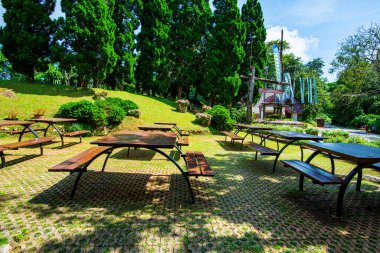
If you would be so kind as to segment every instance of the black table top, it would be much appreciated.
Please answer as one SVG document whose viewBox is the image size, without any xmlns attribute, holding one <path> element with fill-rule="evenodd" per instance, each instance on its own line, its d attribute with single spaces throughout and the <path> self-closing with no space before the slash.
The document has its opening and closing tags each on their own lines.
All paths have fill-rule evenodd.
<svg viewBox="0 0 380 253">
<path fill-rule="evenodd" d="M 34 119 L 29 119 L 30 121 L 46 123 L 54 123 L 71 122 L 76 122 L 77 120 L 78 119 L 70 118 L 38 118 Z"/>
<path fill-rule="evenodd" d="M 280 137 L 291 140 L 313 140 L 317 141 L 325 139 L 326 138 L 314 135 L 301 133 L 297 132 L 281 131 L 277 131 L 271 130 L 273 131 L 268 131 L 268 133 L 279 136 Z"/>
<path fill-rule="evenodd" d="M 311 142 L 304 144 L 304 145 L 317 150 L 335 155 L 348 160 L 355 162 L 359 164 L 371 164 L 380 162 L 380 149 L 378 148 L 363 145 L 359 144 L 349 143 L 322 143 Z"/>
<path fill-rule="evenodd" d="M 273 128 L 268 127 L 258 126 L 246 124 L 233 124 L 233 126 L 235 126 L 239 128 L 243 128 L 253 130 L 272 130 Z"/>
<path fill-rule="evenodd" d="M 16 125 L 21 126 L 28 126 L 34 124 L 34 122 L 28 121 L 9 120 L 0 120 L 0 126 L 18 126 Z"/>
<path fill-rule="evenodd" d="M 141 126 L 137 127 L 141 130 L 148 131 L 171 131 L 172 127 L 173 126 L 167 125 L 159 125 L 155 124 L 157 125 L 151 125 Z"/>
<path fill-rule="evenodd" d="M 126 147 L 159 148 L 174 148 L 176 141 L 177 136 L 176 133 L 158 132 L 134 131 L 121 131 L 113 135 L 102 138 L 91 142 L 91 144 L 96 144 L 100 146 Z"/>
</svg>

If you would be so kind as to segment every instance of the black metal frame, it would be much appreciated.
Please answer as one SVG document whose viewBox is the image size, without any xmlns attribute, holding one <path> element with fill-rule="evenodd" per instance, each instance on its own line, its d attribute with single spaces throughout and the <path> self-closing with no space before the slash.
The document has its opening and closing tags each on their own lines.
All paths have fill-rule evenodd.
<svg viewBox="0 0 380 253">
<path fill-rule="evenodd" d="M 341 184 L 338 195 L 337 204 L 336 216 L 339 217 L 342 215 L 343 205 L 344 196 L 348 186 L 352 179 L 357 175 L 358 175 L 357 179 L 356 190 L 357 191 L 359 192 L 361 188 L 362 174 L 362 169 L 368 167 L 368 165 L 363 164 L 359 164 L 353 168 L 347 176 L 345 176 L 344 180 L 345 182 Z M 324 153 L 326 153 L 319 150 L 315 150 L 309 157 L 305 162 L 309 164 L 318 154 Z M 331 163 L 332 174 L 336 173 L 335 172 L 335 169 L 334 156 L 328 153 Z M 300 190 L 304 189 L 303 188 L 303 178 L 301 174 L 300 179 Z"/>
</svg>

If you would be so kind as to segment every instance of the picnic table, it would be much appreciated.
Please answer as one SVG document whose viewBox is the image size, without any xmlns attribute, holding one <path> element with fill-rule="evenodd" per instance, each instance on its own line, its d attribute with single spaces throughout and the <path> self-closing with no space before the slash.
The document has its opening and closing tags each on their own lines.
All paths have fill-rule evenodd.
<svg viewBox="0 0 380 253">
<path fill-rule="evenodd" d="M 301 161 L 303 161 L 303 149 L 301 145 L 300 141 L 307 140 L 309 140 L 317 142 L 321 141 L 326 138 L 319 136 L 297 132 L 283 131 L 278 131 L 270 130 L 272 131 L 267 131 L 268 135 L 264 138 L 264 141 L 260 144 L 264 143 L 265 146 L 265 140 L 271 137 L 271 136 L 275 137 L 277 144 L 277 151 L 275 156 L 275 160 L 273 166 L 273 172 L 275 171 L 276 165 L 280 156 L 288 146 L 294 143 L 298 143 L 300 147 L 301 153 Z M 279 143 L 277 139 L 278 137 L 286 141 L 285 145 L 280 149 L 279 147 Z"/>
<path fill-rule="evenodd" d="M 91 142 L 91 144 L 95 144 L 99 146 L 105 146 L 115 148 L 120 148 L 125 147 L 132 148 L 143 148 L 147 149 L 152 150 L 162 155 L 175 165 L 181 173 L 185 180 L 189 190 L 191 197 L 192 202 L 194 202 L 194 197 L 190 182 L 188 176 L 179 164 L 171 157 L 160 149 L 171 149 L 175 148 L 182 154 L 176 143 L 177 139 L 176 133 L 170 132 L 171 133 L 159 132 L 133 131 L 122 131 L 113 135 L 102 138 Z"/>
<path fill-rule="evenodd" d="M 348 185 L 355 176 L 358 175 L 357 179 L 356 190 L 360 192 L 362 176 L 362 170 L 365 168 L 372 168 L 374 164 L 378 164 L 380 161 L 380 149 L 359 144 L 349 143 L 320 143 L 315 142 L 303 144 L 314 151 L 306 161 L 304 162 L 296 160 L 287 160 L 282 162 L 300 173 L 300 191 L 303 187 L 303 181 L 305 176 L 311 179 L 315 182 L 322 185 L 329 184 L 340 184 L 340 189 L 338 195 L 336 216 L 341 216 L 343 205 L 343 198 Z M 328 154 L 331 159 L 337 158 L 357 164 L 343 179 L 334 175 L 334 173 L 330 173 L 316 166 L 309 164 L 320 153 Z"/>
<path fill-rule="evenodd" d="M 164 125 L 171 126 L 177 131 L 180 136 L 188 136 L 191 134 L 187 131 L 181 130 L 177 125 L 177 123 L 173 122 L 156 122 L 153 124 L 158 125 Z"/>
<path fill-rule="evenodd" d="M 226 141 L 229 136 L 233 145 L 235 140 L 240 140 L 241 142 L 241 149 L 242 147 L 245 139 L 250 133 L 252 138 L 252 143 L 253 141 L 253 135 L 257 135 L 261 138 L 263 138 L 264 137 L 263 132 L 268 130 L 272 130 L 272 128 L 245 124 L 233 124 L 236 128 L 237 129 L 233 132 L 224 131 L 220 132 L 225 135 L 225 139 Z M 245 136 L 240 136 L 237 134 L 244 130 L 248 130 Z"/>
<path fill-rule="evenodd" d="M 77 119 L 71 118 L 38 118 L 34 119 L 30 119 L 30 121 L 41 123 L 45 123 L 49 125 L 44 129 L 44 137 L 46 137 L 48 129 L 51 127 L 54 128 L 60 137 L 61 141 L 61 145 L 64 146 L 64 137 L 72 137 L 79 136 L 79 141 L 81 144 L 82 140 L 82 135 L 87 133 L 90 131 L 86 130 L 80 130 L 77 126 L 76 124 L 73 124 L 77 131 L 68 132 L 64 132 L 60 131 L 58 127 L 55 125 L 59 124 L 68 123 L 72 123 L 77 121 Z M 21 133 L 19 139 L 21 140 L 23 133 Z"/>
<path fill-rule="evenodd" d="M 31 132 L 35 137 L 34 139 L 27 140 L 22 142 L 20 137 L 18 141 L 19 142 L 4 144 L 0 145 L 0 153 L 1 163 L 2 161 L 1 167 L 4 168 L 5 166 L 5 160 L 4 151 L 7 150 L 16 150 L 20 148 L 39 145 L 40 149 L 40 154 L 43 155 L 43 148 L 42 144 L 45 143 L 50 142 L 55 138 L 39 138 L 38 134 L 35 132 L 31 126 L 35 122 L 29 121 L 5 120 L 0 120 L 0 127 L 9 126 L 21 126 L 24 128 L 19 133 L 23 134 L 27 132 Z"/>
<path fill-rule="evenodd" d="M 167 132 L 172 130 L 172 126 L 170 125 L 163 125 L 156 124 L 152 125 L 146 125 L 137 127 L 141 130 L 146 131 L 165 131 Z"/>
</svg>

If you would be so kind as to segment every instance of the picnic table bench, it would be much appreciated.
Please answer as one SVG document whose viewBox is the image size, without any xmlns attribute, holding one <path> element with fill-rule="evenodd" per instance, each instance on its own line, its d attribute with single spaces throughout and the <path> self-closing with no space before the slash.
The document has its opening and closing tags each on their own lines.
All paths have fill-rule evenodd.
<svg viewBox="0 0 380 253">
<path fill-rule="evenodd" d="M 232 132 L 225 131 L 221 131 L 222 134 L 225 135 L 225 141 L 227 141 L 227 137 L 231 138 L 231 143 L 234 144 L 236 140 L 237 141 L 241 141 L 241 147 L 242 147 L 244 139 L 244 137 L 238 135 Z"/>
<path fill-rule="evenodd" d="M 336 216 L 341 216 L 343 205 L 343 200 L 347 187 L 353 178 L 357 175 L 357 179 L 356 190 L 360 192 L 362 176 L 362 170 L 365 168 L 371 168 L 380 169 L 380 149 L 359 144 L 347 143 L 320 143 L 317 142 L 313 143 L 306 143 L 305 146 L 315 150 L 305 162 L 297 160 L 287 160 L 281 161 L 286 165 L 300 174 L 299 190 L 303 190 L 304 177 L 310 178 L 313 182 L 321 185 L 336 184 L 340 185 L 338 196 L 337 205 Z M 335 157 L 356 163 L 356 165 L 343 179 L 317 166 L 310 164 L 313 159 L 319 154 L 327 154 L 331 154 L 332 159 Z"/>
<path fill-rule="evenodd" d="M 91 132 L 87 130 L 80 130 L 73 122 L 77 122 L 77 119 L 67 118 L 42 118 L 40 119 L 30 119 L 30 121 L 49 124 L 48 125 L 44 130 L 44 135 L 46 138 L 49 127 L 53 127 L 60 137 L 61 141 L 61 145 L 63 148 L 64 144 L 64 137 L 79 137 L 79 143 L 83 142 L 82 141 L 82 135 Z M 56 125 L 56 124 L 60 124 L 67 123 L 73 123 L 73 126 L 77 129 L 76 131 L 68 132 L 63 132 L 58 129 Z M 23 132 L 22 134 L 21 132 L 19 139 L 20 140 L 21 140 Z"/>
<path fill-rule="evenodd" d="M 146 132 L 142 131 L 121 131 L 111 136 L 107 136 L 98 140 L 92 142 L 90 143 L 100 145 L 97 147 L 93 147 L 49 169 L 50 172 L 68 172 L 73 173 L 78 172 L 70 197 L 73 198 L 75 194 L 79 181 L 83 173 L 87 171 L 88 166 L 98 157 L 103 154 L 108 154 L 103 164 L 102 171 L 104 171 L 108 159 L 110 155 L 115 148 L 131 147 L 138 148 L 144 148 L 149 149 L 161 154 L 174 164 L 180 171 L 188 186 L 192 201 L 194 204 L 194 197 L 189 178 L 189 176 L 193 176 L 197 177 L 202 176 L 213 176 L 214 174 L 205 157 L 201 152 L 197 152 L 189 151 L 184 155 L 177 146 L 176 141 L 177 137 L 175 133 Z M 170 149 L 176 147 L 185 161 L 187 169 L 185 172 L 178 163 L 171 157 L 159 149 Z"/>
<path fill-rule="evenodd" d="M 23 141 L 20 140 L 20 137 L 18 142 L 5 144 L 0 145 L 0 147 L 1 168 L 5 168 L 5 158 L 4 151 L 7 150 L 17 150 L 20 148 L 28 147 L 33 146 L 37 146 L 37 144 L 40 148 L 40 155 L 43 155 L 43 145 L 44 143 L 53 142 L 51 141 L 55 138 L 46 138 L 48 137 L 39 138 L 39 137 L 35 131 L 31 127 L 31 125 L 35 122 L 27 121 L 23 121 L 5 120 L 1 120 L 0 123 L 0 127 L 3 126 L 22 126 L 25 128 L 20 132 L 24 133 L 28 131 L 29 132 L 33 133 L 33 134 L 36 138 Z"/>
<path fill-rule="evenodd" d="M 171 126 L 177 131 L 180 136 L 188 136 L 191 134 L 188 131 L 182 130 L 177 126 L 177 123 L 173 122 L 156 122 L 153 124 L 160 125 L 166 125 Z"/>
</svg>

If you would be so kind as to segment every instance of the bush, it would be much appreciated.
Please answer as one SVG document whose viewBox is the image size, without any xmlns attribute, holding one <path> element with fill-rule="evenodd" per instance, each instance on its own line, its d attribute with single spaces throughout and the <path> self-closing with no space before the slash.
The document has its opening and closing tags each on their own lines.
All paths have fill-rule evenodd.
<svg viewBox="0 0 380 253">
<path fill-rule="evenodd" d="M 103 110 L 90 101 L 84 100 L 76 102 L 71 102 L 64 104 L 59 108 L 58 113 L 61 117 L 68 118 L 73 118 L 77 119 L 79 123 L 83 123 L 88 124 L 93 128 L 97 128 L 102 127 L 107 125 L 107 116 L 104 110 Z"/>
<path fill-rule="evenodd" d="M 246 120 L 246 108 L 244 107 L 240 107 L 242 108 L 231 108 L 230 112 L 231 116 L 232 119 L 239 123 L 244 123 Z"/>
<path fill-rule="evenodd" d="M 196 114 L 196 118 L 195 122 L 200 124 L 201 125 L 205 126 L 209 126 L 210 123 L 212 118 L 212 115 L 205 113 L 198 113 Z"/>
<path fill-rule="evenodd" d="M 125 110 L 112 100 L 108 100 L 106 99 L 104 100 L 96 100 L 95 103 L 98 107 L 104 110 L 107 116 L 107 125 L 110 126 L 114 126 L 120 124 L 123 120 L 126 114 Z"/>
<path fill-rule="evenodd" d="M 282 115 L 280 114 L 272 114 L 266 117 L 268 118 L 266 119 L 271 120 L 277 120 L 282 119 Z"/>
<path fill-rule="evenodd" d="M 318 129 L 314 128 L 307 128 L 306 130 L 305 128 L 305 133 L 314 135 L 318 135 L 319 131 Z"/>
<path fill-rule="evenodd" d="M 349 137 L 349 133 L 342 130 L 325 130 L 327 131 L 323 131 L 322 134 L 323 137 L 332 138 L 338 137 L 347 138 Z"/>
<path fill-rule="evenodd" d="M 231 119 L 230 112 L 224 107 L 220 105 L 216 105 L 211 109 L 207 111 L 207 115 L 208 114 L 212 115 L 211 125 L 215 127 L 218 130 L 230 130 L 232 129 L 232 125 L 236 122 L 235 121 Z"/>
<path fill-rule="evenodd" d="M 126 114 L 131 110 L 135 110 L 139 109 L 138 105 L 132 101 L 130 100 L 126 100 L 116 97 L 106 97 L 105 100 L 107 103 L 116 105 L 120 107 L 124 110 Z"/>
<path fill-rule="evenodd" d="M 376 126 L 376 121 L 380 120 L 380 116 L 379 115 L 371 114 L 362 114 L 362 115 L 355 117 L 354 120 L 352 120 L 351 124 L 356 127 L 361 127 L 365 125 L 368 125 L 370 129 L 374 126 Z"/>
</svg>

